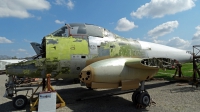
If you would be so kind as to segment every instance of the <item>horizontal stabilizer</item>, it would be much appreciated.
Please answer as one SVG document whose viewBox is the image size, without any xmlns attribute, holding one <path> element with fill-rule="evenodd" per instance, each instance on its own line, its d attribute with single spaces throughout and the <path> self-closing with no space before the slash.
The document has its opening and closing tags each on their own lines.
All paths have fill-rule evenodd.
<svg viewBox="0 0 200 112">
<path fill-rule="evenodd" d="M 38 55 L 42 52 L 40 52 L 41 48 L 41 45 L 40 44 L 35 42 L 31 42 L 30 44 L 31 44 L 33 48 L 37 55 Z"/>
</svg>

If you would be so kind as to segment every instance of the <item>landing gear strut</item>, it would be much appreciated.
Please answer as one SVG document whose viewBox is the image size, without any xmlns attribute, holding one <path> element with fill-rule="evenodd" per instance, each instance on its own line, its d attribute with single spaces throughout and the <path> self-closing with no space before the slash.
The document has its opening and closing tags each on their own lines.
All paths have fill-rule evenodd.
<svg viewBox="0 0 200 112">
<path fill-rule="evenodd" d="M 142 81 L 141 84 L 140 88 L 135 91 L 132 95 L 132 99 L 134 106 L 135 104 L 137 108 L 145 108 L 150 105 L 150 100 L 151 102 L 150 97 L 150 95 L 148 93 L 144 88 L 144 85 L 145 81 Z"/>
</svg>

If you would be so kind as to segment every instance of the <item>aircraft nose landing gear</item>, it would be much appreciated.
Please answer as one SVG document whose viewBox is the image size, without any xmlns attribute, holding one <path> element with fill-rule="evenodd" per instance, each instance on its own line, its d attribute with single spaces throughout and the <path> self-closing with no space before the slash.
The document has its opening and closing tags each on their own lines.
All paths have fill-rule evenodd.
<svg viewBox="0 0 200 112">
<path fill-rule="evenodd" d="M 133 104 L 137 107 L 135 108 L 145 108 L 150 105 L 151 101 L 149 93 L 145 90 L 144 89 L 144 83 L 146 82 L 142 81 L 141 84 L 140 88 L 135 91 L 132 95 L 132 100 Z"/>
<path fill-rule="evenodd" d="M 150 96 L 147 91 L 144 91 L 141 93 L 140 94 L 137 100 L 138 100 L 138 102 L 141 106 L 145 108 L 150 105 Z"/>
<path fill-rule="evenodd" d="M 151 102 L 150 96 L 147 91 L 137 91 L 139 90 L 135 91 L 132 95 L 132 100 L 134 105 L 138 108 L 145 108 L 150 105 L 150 100 Z"/>
</svg>

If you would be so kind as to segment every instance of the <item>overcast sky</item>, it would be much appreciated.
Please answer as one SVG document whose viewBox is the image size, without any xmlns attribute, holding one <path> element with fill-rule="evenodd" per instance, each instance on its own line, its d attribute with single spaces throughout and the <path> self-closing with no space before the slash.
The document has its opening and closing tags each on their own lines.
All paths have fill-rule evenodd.
<svg viewBox="0 0 200 112">
<path fill-rule="evenodd" d="M 30 42 L 36 42 L 41 43 L 41 39 L 46 35 L 54 31 L 62 26 L 66 23 L 88 23 L 98 25 L 107 29 L 114 33 L 124 37 L 129 38 L 157 43 L 162 44 L 169 46 L 187 50 L 192 50 L 192 46 L 200 43 L 200 0 L 124 0 L 116 0 L 118 1 L 110 0 L 38 0 L 0 0 L 0 55 L 4 55 L 22 57 L 32 56 L 36 54 L 30 45 Z"/>
</svg>

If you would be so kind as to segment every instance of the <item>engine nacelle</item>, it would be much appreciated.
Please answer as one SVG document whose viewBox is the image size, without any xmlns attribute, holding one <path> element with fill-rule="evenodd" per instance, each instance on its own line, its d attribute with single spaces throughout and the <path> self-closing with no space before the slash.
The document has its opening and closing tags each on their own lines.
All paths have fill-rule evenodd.
<svg viewBox="0 0 200 112">
<path fill-rule="evenodd" d="M 92 88 L 117 88 L 122 85 L 122 89 L 131 89 L 138 88 L 139 84 L 139 82 L 150 78 L 155 74 L 156 74 L 159 68 L 156 66 L 152 66 L 146 65 L 143 61 L 145 60 L 138 58 L 110 58 L 112 59 L 107 59 L 96 62 L 84 68 L 80 74 L 80 80 L 91 87 Z"/>
</svg>

